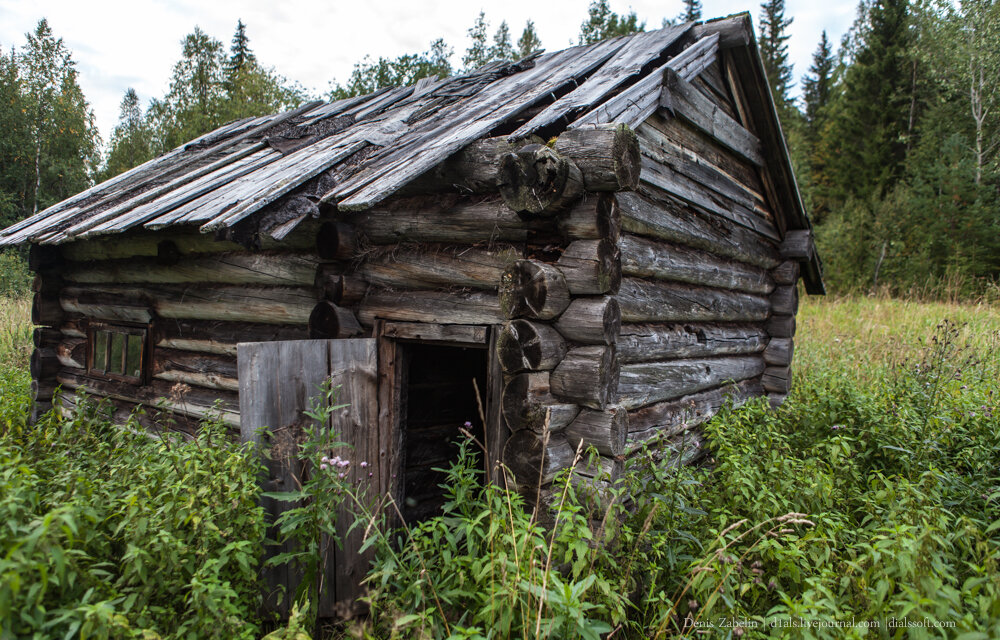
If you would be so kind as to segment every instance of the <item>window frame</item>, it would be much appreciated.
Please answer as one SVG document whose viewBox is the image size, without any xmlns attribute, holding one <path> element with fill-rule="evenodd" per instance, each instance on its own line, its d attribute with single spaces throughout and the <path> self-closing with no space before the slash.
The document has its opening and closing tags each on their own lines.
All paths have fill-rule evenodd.
<svg viewBox="0 0 1000 640">
<path fill-rule="evenodd" d="M 149 324 L 92 322 L 87 323 L 87 351 L 86 370 L 88 375 L 95 377 L 119 381 L 139 386 L 147 384 L 150 378 L 149 371 L 151 362 L 149 337 L 151 328 Z M 107 362 L 110 357 L 112 348 L 112 337 L 115 333 L 126 336 L 123 344 L 121 370 L 127 372 L 128 344 L 128 336 L 140 336 L 141 342 L 138 367 L 140 376 L 133 376 L 108 370 Z M 94 365 L 97 338 L 97 334 L 102 332 L 108 334 L 108 338 L 105 348 L 105 370 L 96 369 Z"/>
</svg>

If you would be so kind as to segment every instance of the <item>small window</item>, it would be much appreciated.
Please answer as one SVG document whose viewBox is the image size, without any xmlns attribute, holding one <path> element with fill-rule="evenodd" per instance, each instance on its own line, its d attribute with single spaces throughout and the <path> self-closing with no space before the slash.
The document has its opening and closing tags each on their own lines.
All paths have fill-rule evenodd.
<svg viewBox="0 0 1000 640">
<path fill-rule="evenodd" d="M 147 327 L 99 324 L 91 324 L 88 333 L 89 354 L 88 361 L 88 373 L 119 380 L 141 385 L 145 380 L 146 361 Z"/>
</svg>

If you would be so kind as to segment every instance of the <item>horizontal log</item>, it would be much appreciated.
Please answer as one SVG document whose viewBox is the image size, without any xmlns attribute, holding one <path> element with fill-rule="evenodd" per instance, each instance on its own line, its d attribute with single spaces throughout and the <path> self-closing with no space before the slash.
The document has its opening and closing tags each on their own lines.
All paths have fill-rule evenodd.
<svg viewBox="0 0 1000 640">
<path fill-rule="evenodd" d="M 765 393 L 758 379 L 750 379 L 734 384 L 730 384 L 679 398 L 649 405 L 629 412 L 629 432 L 626 444 L 626 455 L 630 455 L 645 445 L 650 445 L 661 439 L 668 439 L 708 420 L 729 402 L 738 407 L 751 398 L 763 395 Z"/>
<path fill-rule="evenodd" d="M 620 285 L 622 274 L 622 264 L 618 245 L 605 238 L 604 240 L 578 240 L 571 243 L 563 252 L 556 264 L 557 268 L 562 272 L 571 295 L 583 295 L 615 293 Z"/>
<path fill-rule="evenodd" d="M 769 337 L 761 325 L 690 324 L 624 324 L 617 343 L 619 359 L 624 363 L 710 356 L 760 353 L 767 345 Z"/>
<path fill-rule="evenodd" d="M 503 272 L 498 290 L 499 306 L 505 318 L 552 319 L 564 311 L 570 301 L 569 289 L 562 271 L 554 266 L 535 260 L 519 260 L 510 264 Z"/>
<path fill-rule="evenodd" d="M 557 473 L 569 467 L 573 463 L 574 451 L 560 434 L 547 434 L 541 435 L 529 430 L 522 430 L 513 433 L 508 439 L 503 449 L 503 463 L 512 472 L 519 487 L 536 487 L 550 483 L 555 477 Z"/>
<path fill-rule="evenodd" d="M 219 389 L 238 392 L 239 388 L 236 357 L 190 352 L 171 349 L 155 348 L 153 356 L 153 377 L 157 379 L 194 385 L 211 389 Z"/>
<path fill-rule="evenodd" d="M 750 294 L 726 290 L 694 287 L 689 285 L 661 282 L 654 282 L 624 277 L 618 297 L 621 308 L 623 322 L 682 322 L 697 321 L 720 322 L 752 322 L 765 320 L 770 312 L 769 299 Z"/>
<path fill-rule="evenodd" d="M 65 318 L 59 328 L 60 333 L 64 336 L 73 337 L 87 337 L 86 328 L 87 320 L 79 316 L 69 318 Z"/>
<path fill-rule="evenodd" d="M 160 245 L 164 242 L 172 243 L 181 257 L 208 254 L 246 251 L 245 247 L 235 242 L 217 239 L 213 234 L 204 234 L 199 232 L 196 225 L 186 230 L 176 230 L 152 232 L 144 230 L 131 231 L 110 236 L 104 236 L 73 241 L 59 246 L 62 255 L 68 260 L 75 261 L 112 260 L 144 257 L 157 258 L 161 253 Z M 262 235 L 260 249 L 265 251 L 276 250 L 296 250 L 313 249 L 319 224 L 313 220 L 302 223 L 289 235 L 279 242 Z"/>
<path fill-rule="evenodd" d="M 791 364 L 793 356 L 793 342 L 792 338 L 771 338 L 768 343 L 763 353 L 764 360 L 768 365 L 777 366 L 787 366 Z"/>
<path fill-rule="evenodd" d="M 49 379 L 56 375 L 60 368 L 60 363 L 55 350 L 51 348 L 35 348 L 32 353 L 29 366 L 31 377 L 36 380 L 42 380 Z"/>
<path fill-rule="evenodd" d="M 617 201 L 611 193 L 593 194 L 588 193 L 574 206 L 556 218 L 556 223 L 563 236 L 568 240 L 579 239 L 608 239 L 613 243 L 617 243 L 621 229 L 621 219 Z"/>
<path fill-rule="evenodd" d="M 511 431 L 528 429 L 542 434 L 546 429 L 553 432 L 561 430 L 579 414 L 580 408 L 574 404 L 561 403 L 550 393 L 549 372 L 536 372 L 514 375 L 505 385 L 502 392 L 501 407 L 505 421 Z"/>
<path fill-rule="evenodd" d="M 336 305 L 328 300 L 323 300 L 316 304 L 309 317 L 308 324 L 311 339 L 343 339 L 358 336 L 364 332 L 353 311 Z"/>
<path fill-rule="evenodd" d="M 621 310 L 616 298 L 609 296 L 575 298 L 557 320 L 555 327 L 563 336 L 572 341 L 588 344 L 613 344 L 618 338 L 621 327 Z"/>
<path fill-rule="evenodd" d="M 87 340 L 84 338 L 67 338 L 58 343 L 55 347 L 55 353 L 60 364 L 67 367 L 85 369 L 87 366 Z"/>
<path fill-rule="evenodd" d="M 574 475 L 601 481 L 610 484 L 615 483 L 624 474 L 624 461 L 622 457 L 612 457 L 603 455 L 591 457 L 584 454 L 574 469 Z"/>
<path fill-rule="evenodd" d="M 508 207 L 500 197 L 444 196 L 439 194 L 432 197 L 393 198 L 383 205 L 344 218 L 369 242 L 376 245 L 408 242 L 468 244 L 495 242 L 525 242 L 531 233 L 551 227 L 551 221 L 544 219 L 524 219 Z"/>
<path fill-rule="evenodd" d="M 190 439 L 199 432 L 201 421 L 197 418 L 169 411 L 162 411 L 156 408 L 119 399 L 105 397 L 101 398 L 88 397 L 88 404 L 100 404 L 103 414 L 114 424 L 127 425 L 130 421 L 148 431 L 151 438 L 164 431 Z M 62 416 L 70 417 L 81 408 L 80 397 L 71 392 L 63 391 L 58 395 Z M 230 425 L 226 426 L 230 426 L 229 435 L 238 437 Z"/>
<path fill-rule="evenodd" d="M 769 366 L 763 372 L 761 379 L 761 383 L 765 390 L 772 393 L 786 394 L 791 390 L 792 374 L 790 366 Z"/>
<path fill-rule="evenodd" d="M 302 325 L 286 325 L 174 319 L 158 319 L 154 326 L 153 343 L 160 348 L 224 355 L 235 357 L 237 353 L 237 343 L 242 342 L 261 342 L 283 340 L 300 340 L 309 338 L 308 326 Z M 65 324 L 62 331 L 66 332 Z"/>
<path fill-rule="evenodd" d="M 799 278 L 800 274 L 800 266 L 798 262 L 786 260 L 772 270 L 771 275 L 774 281 L 778 285 L 795 285 Z"/>
<path fill-rule="evenodd" d="M 619 456 L 623 454 L 628 430 L 628 413 L 623 409 L 614 408 L 604 411 L 582 410 L 576 418 L 563 431 L 568 444 L 575 450 L 582 442 L 584 450 L 594 446 L 600 454 L 607 456 Z"/>
<path fill-rule="evenodd" d="M 57 296 L 47 294 L 37 293 L 33 296 L 31 311 L 31 321 L 33 325 L 38 326 L 42 325 L 52 327 L 59 326 L 63 318 L 63 310 Z"/>
<path fill-rule="evenodd" d="M 516 212 L 539 216 L 551 216 L 570 207 L 584 191 L 582 174 L 574 162 L 546 146 L 539 144 L 529 144 L 503 156 L 499 165 L 498 187 L 503 200 L 510 209 Z"/>
<path fill-rule="evenodd" d="M 813 233 L 811 229 L 798 229 L 796 230 L 788 230 L 779 247 L 779 253 L 783 258 L 799 262 L 810 261 L 815 253 L 815 247 Z"/>
<path fill-rule="evenodd" d="M 693 38 L 698 39 L 713 34 L 719 34 L 718 46 L 721 50 L 736 47 L 745 47 L 753 38 L 753 32 L 748 13 L 744 12 L 723 18 L 707 21 L 693 26 L 691 33 Z"/>
<path fill-rule="evenodd" d="M 84 287 L 68 287 L 63 290 L 60 301 L 65 310 L 88 316 L 137 322 L 148 322 L 153 313 L 162 318 L 177 318 L 197 320 L 219 320 L 277 324 L 306 324 L 317 297 L 313 288 L 212 286 L 208 287 L 162 285 L 141 287 L 118 286 Z"/>
<path fill-rule="evenodd" d="M 629 192 L 619 193 L 615 196 L 619 205 L 623 231 L 645 236 L 658 238 L 685 245 L 766 269 L 776 267 L 780 262 L 776 247 L 758 234 L 743 227 L 731 224 L 712 224 L 710 214 L 699 215 L 692 207 L 659 190 L 643 187 L 641 192 Z"/>
<path fill-rule="evenodd" d="M 617 396 L 619 368 L 614 345 L 588 346 L 571 349 L 551 374 L 550 379 L 551 391 L 558 398 L 596 409 L 605 409 L 609 403 L 614 402 Z"/>
<path fill-rule="evenodd" d="M 47 380 L 32 380 L 30 386 L 32 403 L 43 403 L 50 402 L 53 398 L 55 394 L 56 384 L 54 380 L 51 379 Z"/>
<path fill-rule="evenodd" d="M 334 304 L 346 307 L 355 305 L 363 299 L 367 292 L 369 283 L 362 279 L 347 275 L 333 274 L 323 271 L 317 271 L 317 288 L 321 293 L 322 297 Z"/>
<path fill-rule="evenodd" d="M 483 326 L 474 326 L 452 325 L 406 322 L 386 322 L 383 327 L 382 335 L 390 338 L 420 342 L 432 342 L 438 344 L 477 345 L 485 344 L 489 341 L 488 328 Z"/>
<path fill-rule="evenodd" d="M 504 371 L 511 374 L 526 371 L 550 370 L 556 366 L 566 354 L 566 342 L 556 329 L 550 326 L 525 320 L 514 320 L 504 324 L 498 335 L 496 345 L 497 357 Z"/>
<path fill-rule="evenodd" d="M 331 221 L 325 221 L 321 225 L 316 236 L 316 252 L 323 260 L 352 259 L 358 251 L 358 240 L 354 227 L 343 222 Z"/>
<path fill-rule="evenodd" d="M 555 141 L 555 150 L 558 154 L 570 158 L 581 171 L 585 189 L 590 192 L 633 190 L 638 186 L 640 169 L 639 145 L 635 133 L 627 125 L 610 123 L 589 127 L 584 127 L 564 131 Z"/>
<path fill-rule="evenodd" d="M 520 252 L 508 247 L 493 250 L 465 247 L 425 245 L 415 248 L 403 248 L 380 252 L 370 252 L 356 270 L 357 275 L 375 285 L 387 288 L 401 288 L 424 289 L 449 286 L 493 290 L 497 288 L 504 270 L 510 263 L 520 258 Z"/>
<path fill-rule="evenodd" d="M 675 244 L 666 243 L 626 233 L 620 240 L 622 272 L 626 275 L 736 290 L 759 294 L 768 294 L 774 289 L 774 282 L 765 269 L 719 257 L 707 252 Z"/>
<path fill-rule="evenodd" d="M 474 141 L 414 180 L 400 191 L 404 195 L 435 193 L 443 191 L 454 191 L 465 194 L 473 194 L 494 192 L 498 189 L 497 180 L 500 161 L 503 156 L 516 150 L 515 144 L 508 142 L 506 135 Z"/>
<path fill-rule="evenodd" d="M 173 265 L 161 265 L 156 259 L 146 258 L 127 260 L 97 262 L 74 266 L 65 271 L 65 280 L 75 283 L 146 283 L 155 284 L 206 283 L 290 286 L 312 286 L 318 259 L 315 255 L 290 253 L 228 253 L 209 256 L 185 258 Z"/>
<path fill-rule="evenodd" d="M 377 318 L 399 321 L 426 322 L 441 324 L 501 324 L 504 320 L 496 295 L 476 292 L 468 293 L 455 293 L 432 291 L 397 291 L 371 290 L 358 307 L 358 318 L 364 326 L 371 326 Z"/>
<path fill-rule="evenodd" d="M 622 364 L 619 385 L 619 405 L 630 409 L 677 398 L 722 385 L 728 381 L 739 381 L 760 376 L 766 366 L 761 356 L 725 356 L 716 358 L 675 360 L 660 362 Z"/>
<path fill-rule="evenodd" d="M 796 317 L 793 315 L 774 315 L 769 318 L 765 324 L 765 331 L 773 338 L 789 338 L 794 337 L 796 329 Z"/>
<path fill-rule="evenodd" d="M 798 294 L 796 286 L 779 286 L 770 295 L 771 312 L 775 315 L 796 315 L 798 307 Z"/>
<path fill-rule="evenodd" d="M 239 429 L 239 409 L 238 394 L 230 391 L 206 389 L 196 386 L 159 380 L 154 380 L 148 385 L 139 386 L 123 382 L 95 378 L 86 375 L 81 371 L 72 371 L 64 368 L 58 373 L 57 380 L 65 389 L 82 390 L 91 395 L 111 398 L 143 405 L 147 407 L 168 409 L 173 412 L 199 420 L 217 418 L 230 427 Z"/>
</svg>

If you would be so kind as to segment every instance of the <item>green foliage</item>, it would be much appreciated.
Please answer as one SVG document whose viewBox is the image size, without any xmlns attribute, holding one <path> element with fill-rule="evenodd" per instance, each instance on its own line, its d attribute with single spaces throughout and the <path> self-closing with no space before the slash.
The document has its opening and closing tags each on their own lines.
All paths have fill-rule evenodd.
<svg viewBox="0 0 1000 640">
<path fill-rule="evenodd" d="M 10 298 L 25 297 L 29 294 L 32 280 L 32 275 L 28 268 L 26 260 L 20 251 L 8 249 L 0 252 L 0 299 L 5 300 Z"/>
<path fill-rule="evenodd" d="M 579 44 L 592 44 L 609 38 L 645 31 L 645 22 L 640 22 L 634 10 L 623 16 L 611 11 L 608 0 L 593 0 L 590 4 L 588 10 L 588 17 L 581 25 L 579 37 Z"/>
<path fill-rule="evenodd" d="M 121 103 L 119 122 L 113 130 L 105 163 L 99 174 L 99 180 L 107 180 L 152 158 L 153 154 L 151 146 L 149 125 L 144 119 L 138 96 L 133 88 L 127 88 Z"/>
<path fill-rule="evenodd" d="M 792 65 L 788 62 L 787 41 L 790 37 L 786 30 L 793 23 L 793 18 L 785 18 L 785 0 L 767 0 L 761 4 L 759 49 L 772 95 L 780 114 L 789 108 L 788 92 L 792 83 Z"/>
<path fill-rule="evenodd" d="M 367 56 L 360 62 L 355 64 L 350 78 L 345 87 L 333 82 L 330 94 L 331 99 L 338 99 L 367 94 L 386 87 L 406 86 L 421 79 L 436 76 L 441 78 L 451 76 L 452 70 L 449 60 L 453 50 L 441 39 L 432 42 L 428 51 L 415 54 L 406 54 L 394 59 L 380 57 L 376 62 Z"/>
<path fill-rule="evenodd" d="M 258 595 L 257 564 L 264 523 L 257 502 L 257 465 L 248 451 L 228 443 L 223 424 L 207 422 L 196 439 L 185 440 L 172 433 L 150 438 L 135 421 L 123 428 L 111 425 L 102 408 L 85 402 L 69 419 L 51 411 L 35 426 L 25 424 L 29 403 L 26 374 L 6 367 L 0 369 L 0 506 L 5 523 L 0 540 L 0 637 L 255 638 L 258 632 L 254 619 Z"/>
<path fill-rule="evenodd" d="M 518 59 L 523 58 L 541 49 L 542 45 L 541 41 L 536 32 L 533 20 L 528 20 L 517 43 L 518 49 Z"/>
<path fill-rule="evenodd" d="M 702 19 L 702 5 L 701 0 L 684 0 L 684 9 L 679 19 L 684 22 L 699 21 Z"/>
</svg>

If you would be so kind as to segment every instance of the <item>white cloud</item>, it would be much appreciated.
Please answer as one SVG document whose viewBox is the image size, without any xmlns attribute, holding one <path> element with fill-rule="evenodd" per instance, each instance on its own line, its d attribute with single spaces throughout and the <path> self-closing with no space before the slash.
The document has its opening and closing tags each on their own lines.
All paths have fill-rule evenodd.
<svg viewBox="0 0 1000 640">
<path fill-rule="evenodd" d="M 238 18 L 246 22 L 251 43 L 260 61 L 317 93 L 326 93 L 330 80 L 346 81 L 354 63 L 367 54 L 378 57 L 426 50 L 432 40 L 442 36 L 455 52 L 454 63 L 458 65 L 467 45 L 466 32 L 482 9 L 493 30 L 506 19 L 515 42 L 527 19 L 532 19 L 545 47 L 552 52 L 574 43 L 590 2 L 586 0 L 481 0 L 480 4 L 454 0 L 362 1 L 278 0 L 92 0 L 45 0 L 31 4 L 22 0 L 0 0 L 0 47 L 20 46 L 41 17 L 47 18 L 53 30 L 73 52 L 83 90 L 93 106 L 102 135 L 106 140 L 117 119 L 119 102 L 127 87 L 135 88 L 143 102 L 165 93 L 172 67 L 180 54 L 180 40 L 197 25 L 228 47 Z M 856 7 L 852 0 L 834 0 L 819 6 L 810 0 L 788 0 L 786 14 L 796 19 L 790 29 L 789 52 L 796 80 L 806 71 L 823 28 L 835 44 L 850 25 Z M 611 0 L 611 8 L 620 13 L 633 10 L 652 28 L 658 28 L 663 17 L 674 18 L 681 12 L 681 1 L 636 0 L 632 2 Z M 756 26 L 760 5 L 727 0 L 703 0 L 703 16 L 714 17 L 749 10 Z"/>
</svg>

